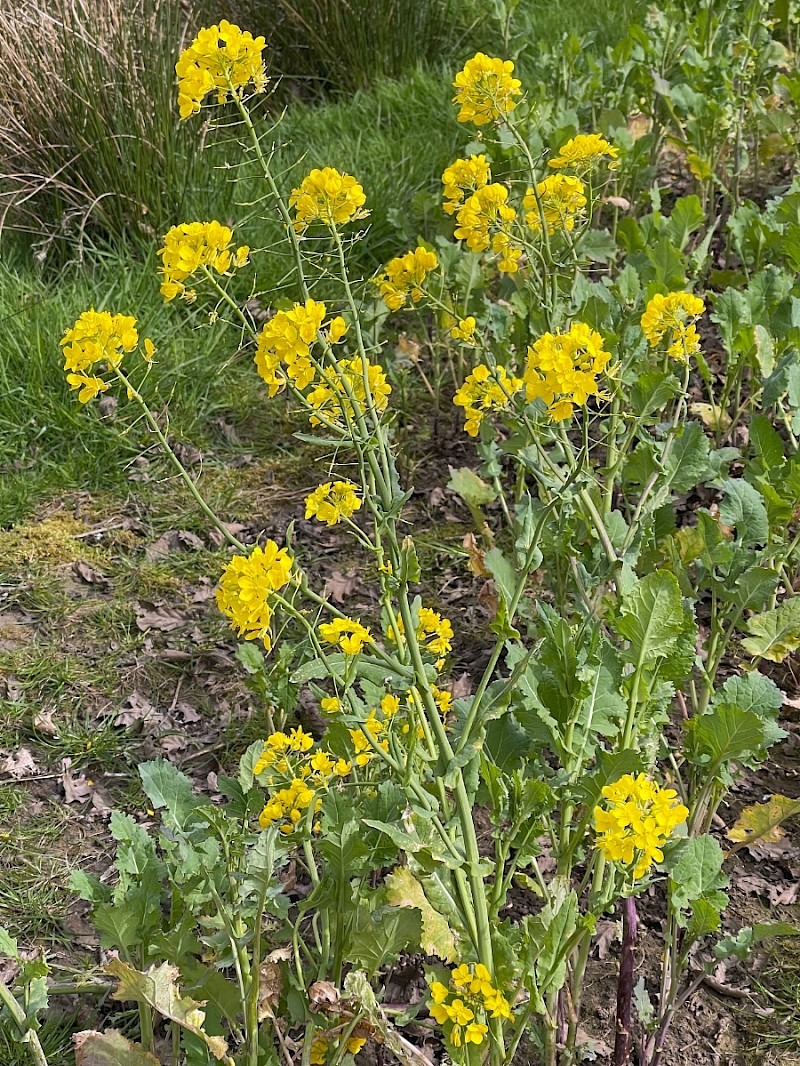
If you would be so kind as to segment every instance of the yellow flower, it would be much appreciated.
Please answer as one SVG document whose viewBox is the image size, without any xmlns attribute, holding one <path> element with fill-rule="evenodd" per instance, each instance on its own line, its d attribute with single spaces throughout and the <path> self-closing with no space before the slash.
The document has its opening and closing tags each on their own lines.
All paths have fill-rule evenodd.
<svg viewBox="0 0 800 1066">
<path fill-rule="evenodd" d="M 295 303 L 289 311 L 279 310 L 259 333 L 254 360 L 259 374 L 269 387 L 270 396 L 274 396 L 283 386 L 288 377 L 298 390 L 303 390 L 313 381 L 315 370 L 310 357 L 311 346 L 318 338 L 326 311 L 326 304 L 308 298 L 304 304 Z M 339 323 L 343 319 L 335 318 L 329 324 L 330 328 Z"/>
<path fill-rule="evenodd" d="M 362 209 L 366 199 L 363 189 L 354 177 L 330 167 L 322 169 L 313 169 L 303 180 L 298 188 L 293 189 L 289 199 L 289 206 L 295 210 L 294 229 L 302 233 L 313 221 L 319 221 L 331 229 L 367 215 Z"/>
<path fill-rule="evenodd" d="M 366 1042 L 366 1037 L 362 1036 L 351 1035 L 346 1042 L 346 1048 L 349 1053 L 353 1055 L 357 1054 L 362 1049 Z"/>
<path fill-rule="evenodd" d="M 362 507 L 362 500 L 357 494 L 357 486 L 350 482 L 337 481 L 322 484 L 306 498 L 305 519 L 316 517 L 319 521 L 324 522 L 330 526 L 337 524 L 342 518 L 350 518 L 354 512 Z"/>
<path fill-rule="evenodd" d="M 472 316 L 469 316 L 464 319 L 459 320 L 450 330 L 450 336 L 454 339 L 463 341 L 467 343 L 473 342 L 475 330 L 477 325 L 476 319 Z"/>
<path fill-rule="evenodd" d="M 601 162 L 604 158 L 609 159 L 609 169 L 614 169 L 619 165 L 615 161 L 619 154 L 619 150 L 598 134 L 580 134 L 563 145 L 556 156 L 547 161 L 549 166 L 556 169 L 567 168 L 578 170 L 588 170 Z"/>
<path fill-rule="evenodd" d="M 479 364 L 472 372 L 454 396 L 454 405 L 465 408 L 465 431 L 473 437 L 478 435 L 480 425 L 487 414 L 505 409 L 514 395 L 522 388 L 523 380 L 508 375 L 504 367 L 498 366 L 492 369 L 483 364 Z"/>
<path fill-rule="evenodd" d="M 598 806 L 594 810 L 596 845 L 610 861 L 633 867 L 632 875 L 635 880 L 643 877 L 652 865 L 663 860 L 661 847 L 675 828 L 688 817 L 689 811 L 679 800 L 675 790 L 662 788 L 641 773 L 635 776 L 628 774 L 602 789 L 603 798 L 609 803 L 608 809 Z"/>
<path fill-rule="evenodd" d="M 433 981 L 430 986 L 430 992 L 432 1001 L 436 1004 L 443 1004 L 449 995 L 449 990 L 445 985 L 437 981 Z"/>
<path fill-rule="evenodd" d="M 338 362 L 329 372 L 330 383 L 326 381 L 319 382 L 306 399 L 311 407 L 339 426 L 353 422 L 354 416 L 350 393 L 362 409 L 370 409 L 377 417 L 386 410 L 391 389 L 380 366 L 356 356 L 352 359 Z M 366 400 L 364 378 L 366 372 L 372 404 L 368 404 Z M 312 425 L 321 424 L 321 418 L 311 412 L 309 419 Z M 347 381 L 346 388 L 343 379 Z"/>
<path fill-rule="evenodd" d="M 318 1037 L 312 1043 L 310 1055 L 310 1062 L 311 1066 L 323 1066 L 326 1060 L 327 1053 L 329 1042 L 326 1038 Z"/>
<path fill-rule="evenodd" d="M 409 297 L 416 305 L 422 298 L 425 292 L 421 287 L 424 283 L 429 272 L 437 268 L 438 262 L 436 254 L 419 245 L 415 250 L 393 259 L 386 265 L 382 273 L 376 276 L 375 283 L 379 288 L 388 308 L 395 311 L 403 307 Z"/>
<path fill-rule="evenodd" d="M 67 329 L 60 342 L 65 360 L 64 370 L 82 373 L 98 362 L 104 362 L 113 367 L 119 366 L 125 354 L 134 350 L 139 341 L 135 317 L 91 310 L 82 313 L 71 328 Z"/>
<path fill-rule="evenodd" d="M 491 180 L 491 170 L 485 155 L 473 155 L 468 159 L 458 159 L 443 172 L 442 181 L 444 188 L 444 210 L 449 214 L 455 214 L 464 200 L 466 192 L 472 193 L 486 186 Z"/>
<path fill-rule="evenodd" d="M 501 118 L 510 112 L 517 105 L 513 97 L 521 95 L 520 80 L 511 77 L 515 65 L 510 61 L 492 58 L 479 51 L 474 57 L 466 62 L 464 67 L 456 76 L 453 84 L 457 91 L 452 101 L 460 105 L 457 121 L 468 122 L 480 126 Z"/>
<path fill-rule="evenodd" d="M 202 100 L 210 92 L 216 89 L 218 102 L 223 103 L 230 93 L 240 92 L 252 81 L 256 92 L 262 92 L 267 84 L 262 54 L 266 39 L 262 36 L 256 37 L 223 19 L 219 24 L 200 30 L 192 45 L 181 53 L 175 67 L 178 80 L 178 102 L 181 121 L 199 111 Z"/>
<path fill-rule="evenodd" d="M 573 231 L 576 219 L 580 215 L 587 202 L 584 184 L 578 177 L 556 174 L 546 178 L 536 186 L 539 198 L 538 202 L 533 190 L 529 189 L 523 200 L 523 206 L 526 211 L 526 221 L 531 228 L 537 231 L 543 229 L 542 216 L 547 227 L 549 235 L 553 235 L 557 229 Z"/>
<path fill-rule="evenodd" d="M 466 1027 L 464 1037 L 465 1043 L 481 1044 L 488 1030 L 488 1025 L 481 1023 L 471 1023 Z"/>
<path fill-rule="evenodd" d="M 523 378 L 526 388 L 526 397 L 529 402 L 538 398 L 547 404 L 552 421 L 560 421 L 571 417 L 575 406 L 584 406 L 589 396 L 595 395 L 600 399 L 606 398 L 597 381 L 597 375 L 602 372 L 610 360 L 610 354 L 603 349 L 603 338 L 584 323 L 574 323 L 567 333 L 555 335 L 547 332 L 529 348 L 526 368 Z"/>
<path fill-rule="evenodd" d="M 451 972 L 451 981 L 458 989 L 466 986 L 472 981 L 472 973 L 469 966 L 465 963 L 463 963 Z"/>
<path fill-rule="evenodd" d="M 455 238 L 465 240 L 469 248 L 475 251 L 482 251 L 490 247 L 490 230 L 512 221 L 516 218 L 516 210 L 507 204 L 508 190 L 503 184 L 495 183 L 479 189 L 470 196 L 459 209 L 457 215 L 457 226 L 454 232 Z"/>
<path fill-rule="evenodd" d="M 449 1020 L 449 1013 L 446 1005 L 435 1003 L 429 1008 L 431 1016 L 440 1024 L 443 1024 Z"/>
<path fill-rule="evenodd" d="M 286 585 L 289 579 L 292 561 L 284 548 L 279 549 L 276 543 L 268 539 L 263 549 L 257 545 L 249 556 L 234 556 L 223 573 L 216 595 L 217 604 L 221 612 L 229 618 L 234 629 L 247 640 L 261 639 L 268 651 L 271 646 L 269 631 L 271 616 L 271 609 L 268 601 L 270 594 Z"/>
<path fill-rule="evenodd" d="M 339 645 L 346 655 L 357 655 L 362 649 L 364 644 L 374 642 L 369 629 L 357 621 L 346 618 L 338 618 L 330 622 L 321 624 L 319 628 L 320 634 L 326 642 Z"/>
<path fill-rule="evenodd" d="M 675 361 L 688 364 L 690 356 L 700 351 L 700 341 L 694 322 L 705 310 L 704 300 L 692 294 L 681 292 L 674 292 L 666 295 L 656 294 L 649 302 L 641 320 L 641 327 L 652 347 L 657 348 L 667 334 L 669 341 L 666 353 Z"/>
<path fill-rule="evenodd" d="M 206 223 L 198 222 L 184 223 L 171 228 L 164 237 L 164 245 L 157 253 L 162 259 L 162 266 L 159 271 L 163 278 L 160 289 L 166 303 L 179 296 L 185 299 L 193 299 L 194 293 L 187 290 L 184 283 L 188 277 L 204 268 L 213 269 L 219 274 L 225 274 L 234 264 L 230 249 L 233 236 L 231 229 L 215 220 Z"/>
<path fill-rule="evenodd" d="M 320 708 L 326 713 L 337 713 L 341 711 L 341 703 L 338 697 L 325 697 L 320 700 Z"/>
<path fill-rule="evenodd" d="M 110 385 L 101 378 L 97 377 L 89 377 L 83 374 L 69 373 L 65 377 L 72 390 L 79 390 L 78 397 L 79 401 L 84 404 L 92 400 L 101 392 L 107 391 Z"/>
</svg>

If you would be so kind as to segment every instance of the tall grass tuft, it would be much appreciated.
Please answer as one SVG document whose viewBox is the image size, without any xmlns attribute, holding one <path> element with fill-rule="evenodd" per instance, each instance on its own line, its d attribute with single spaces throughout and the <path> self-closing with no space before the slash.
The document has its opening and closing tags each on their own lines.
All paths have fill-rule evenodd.
<svg viewBox="0 0 800 1066">
<path fill-rule="evenodd" d="M 0 225 L 28 232 L 42 259 L 56 252 L 60 261 L 73 257 L 86 241 L 118 240 L 130 235 L 149 239 L 179 219 L 204 177 L 198 131 L 191 137 L 177 127 L 174 64 L 187 33 L 187 17 L 176 0 L 21 0 L 20 4 L 0 7 Z"/>
<path fill-rule="evenodd" d="M 270 66 L 306 95 L 332 91 L 348 93 L 377 86 L 385 78 L 397 78 L 420 63 L 437 63 L 450 59 L 457 42 L 466 32 L 465 5 L 454 0 L 203 0 L 203 11 L 213 15 L 214 20 L 222 14 L 266 37 L 271 50 Z"/>
</svg>

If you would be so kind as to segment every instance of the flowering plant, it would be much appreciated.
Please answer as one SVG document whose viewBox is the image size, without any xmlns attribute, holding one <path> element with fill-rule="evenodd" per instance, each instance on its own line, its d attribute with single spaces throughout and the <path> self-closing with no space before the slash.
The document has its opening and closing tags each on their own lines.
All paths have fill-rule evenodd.
<svg viewBox="0 0 800 1066">
<path fill-rule="evenodd" d="M 246 270 L 251 252 L 218 222 L 178 224 L 163 239 L 162 293 L 215 301 L 241 329 L 270 397 L 284 391 L 305 414 L 322 448 L 334 453 L 328 476 L 305 500 L 305 516 L 352 535 L 376 591 L 369 615 L 351 619 L 315 589 L 295 540 L 244 545 L 210 509 L 122 364 L 139 342 L 133 318 L 87 311 L 63 339 L 68 372 L 100 365 L 127 388 L 196 500 L 233 550 L 216 590 L 218 607 L 245 641 L 238 658 L 266 684 L 277 647 L 292 679 L 284 706 L 266 706 L 264 736 L 246 749 L 236 778 L 221 780 L 222 807 L 200 801 L 183 775 L 163 761 L 142 766 L 143 787 L 166 827 L 157 844 L 129 818 L 117 817 L 119 885 L 112 891 L 84 875 L 75 878 L 109 944 L 128 954 L 108 968 L 121 981 L 117 996 L 139 1002 L 143 1055 L 152 1054 L 154 1010 L 170 1019 L 175 1040 L 221 1061 L 254 1066 L 283 1059 L 335 1065 L 374 1039 L 401 1057 L 421 1057 L 381 999 L 381 974 L 404 951 L 428 956 L 426 1013 L 453 1062 L 511 1062 L 522 1039 L 537 1041 L 546 1066 L 577 1061 L 584 979 L 596 922 L 620 907 L 624 922 L 614 1063 L 630 1061 L 636 897 L 656 882 L 665 890 L 667 928 L 662 985 L 642 1045 L 642 1063 L 658 1066 L 692 952 L 708 951 L 726 901 L 723 848 L 709 830 L 738 765 L 757 766 L 777 738 L 780 692 L 756 667 L 775 645 L 741 643 L 749 669 L 719 682 L 720 666 L 749 612 L 774 611 L 782 569 L 795 549 L 751 479 L 730 475 L 731 449 L 712 450 L 702 422 L 688 419 L 688 377 L 703 358 L 698 324 L 707 307 L 686 279 L 640 278 L 630 264 L 592 281 L 592 219 L 606 187 L 625 162 L 618 148 L 597 133 L 577 135 L 536 161 L 529 147 L 527 102 L 511 62 L 477 53 L 454 78 L 459 121 L 481 128 L 485 152 L 457 160 L 444 171 L 444 212 L 454 218 L 453 240 L 400 253 L 360 289 L 350 274 L 345 238 L 367 214 L 368 193 L 353 176 L 328 167 L 313 170 L 285 196 L 249 110 L 247 93 L 264 89 L 263 41 L 224 23 L 202 32 L 178 62 L 180 117 L 190 119 L 212 92 L 235 107 L 291 252 L 297 301 L 258 327 L 226 285 L 232 270 Z M 370 303 L 424 318 L 439 351 L 458 349 L 471 366 L 451 393 L 484 465 L 451 482 L 479 520 L 467 553 L 489 609 L 487 658 L 471 693 L 456 695 L 449 681 L 450 657 L 464 634 L 438 603 L 418 559 L 392 433 L 392 367 L 364 309 Z M 697 484 L 717 487 L 722 504 L 679 527 L 670 505 Z M 338 282 L 336 304 L 315 299 L 309 242 L 325 242 L 327 270 Z M 323 716 L 319 737 L 292 723 L 301 688 Z M 492 181 L 494 137 L 514 154 L 513 181 Z M 214 1016 L 185 1007 L 170 965 L 178 967 L 186 990 L 218 1004 Z M 142 903 L 129 873 L 133 851 L 142 858 L 154 897 Z M 708 642 L 699 654 L 702 589 L 713 590 Z M 523 888 L 536 904 L 520 919 L 510 908 L 511 888 Z M 306 890 L 290 902 L 286 885 L 301 870 Z M 85 402 L 111 382 L 99 377 L 79 397 Z M 183 287 L 191 275 L 203 282 L 199 294 Z M 135 933 L 119 915 L 139 915 Z M 447 266 L 466 258 L 469 272 Z M 154 349 L 145 342 L 145 373 Z"/>
</svg>

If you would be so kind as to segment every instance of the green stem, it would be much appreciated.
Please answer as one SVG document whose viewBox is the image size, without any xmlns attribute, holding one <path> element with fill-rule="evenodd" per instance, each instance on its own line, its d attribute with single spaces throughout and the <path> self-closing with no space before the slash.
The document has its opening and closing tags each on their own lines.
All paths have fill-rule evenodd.
<svg viewBox="0 0 800 1066">
<path fill-rule="evenodd" d="M 27 1044 L 34 1066 L 48 1066 L 48 1062 L 36 1031 L 30 1027 L 23 1009 L 2 979 L 0 979 L 0 1000 L 7 1009 L 22 1036 Z"/>
</svg>

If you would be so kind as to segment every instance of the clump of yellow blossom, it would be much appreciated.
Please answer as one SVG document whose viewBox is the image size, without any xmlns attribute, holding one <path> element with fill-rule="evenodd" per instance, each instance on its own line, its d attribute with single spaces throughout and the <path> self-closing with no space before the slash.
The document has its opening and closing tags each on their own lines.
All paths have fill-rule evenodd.
<svg viewBox="0 0 800 1066">
<path fill-rule="evenodd" d="M 553 421 L 562 421 L 571 417 L 575 406 L 583 406 L 591 395 L 606 399 L 596 378 L 605 368 L 611 357 L 603 348 L 603 338 L 586 324 L 574 323 L 568 332 L 555 335 L 547 332 L 528 348 L 526 369 L 523 378 L 526 388 L 526 397 L 529 402 L 538 398 L 543 400 Z"/>
<path fill-rule="evenodd" d="M 478 126 L 503 118 L 517 105 L 513 98 L 521 94 L 521 82 L 511 76 L 515 66 L 511 61 L 493 58 L 479 51 L 474 57 L 466 62 L 464 67 L 456 76 L 453 84 L 457 91 L 452 101 L 461 106 L 457 119 L 461 122 L 471 122 Z"/>
<path fill-rule="evenodd" d="M 362 505 L 362 500 L 358 494 L 358 489 L 356 485 L 348 481 L 337 481 L 322 484 L 306 498 L 305 519 L 314 517 L 332 527 L 344 518 L 350 518 L 356 510 L 360 509 Z"/>
<path fill-rule="evenodd" d="M 376 276 L 375 281 L 388 308 L 395 311 L 403 307 L 409 298 L 416 304 L 422 299 L 424 292 L 422 288 L 428 274 L 438 266 L 438 259 L 434 252 L 419 246 L 414 250 L 389 261 L 382 272 Z"/>
<path fill-rule="evenodd" d="M 423 606 L 419 610 L 416 635 L 423 649 L 432 653 L 438 658 L 437 669 L 443 664 L 444 658 L 452 649 L 453 630 L 452 623 L 438 612 Z M 390 627 L 389 638 L 394 641 L 405 633 L 404 623 L 401 616 L 397 615 Z"/>
<path fill-rule="evenodd" d="M 273 790 L 258 820 L 263 829 L 276 824 L 284 834 L 291 834 L 307 809 L 313 805 L 315 812 L 319 810 L 322 802 L 318 792 L 328 787 L 331 779 L 339 779 L 348 775 L 352 768 L 350 761 L 336 758 L 324 749 L 314 750 L 314 738 L 299 726 L 287 733 L 278 731 L 270 735 L 264 743 L 262 753 L 253 768 L 253 775 Z"/>
<path fill-rule="evenodd" d="M 558 154 L 549 160 L 548 164 L 551 168 L 560 169 L 588 170 L 599 164 L 603 159 L 609 159 L 608 168 L 613 170 L 619 165 L 616 161 L 620 150 L 598 134 L 580 134 L 566 142 L 560 149 Z"/>
<path fill-rule="evenodd" d="M 103 378 L 93 374 L 86 374 L 97 364 L 103 364 L 112 369 L 120 366 L 124 356 L 137 348 L 139 337 L 134 317 L 105 311 L 99 312 L 91 309 L 82 313 L 71 328 L 67 329 L 60 343 L 62 350 L 67 381 L 72 390 L 79 390 L 78 398 L 81 403 L 87 403 L 99 393 L 107 390 L 110 386 Z M 149 363 L 155 351 L 155 347 L 149 338 L 144 338 L 142 357 Z"/>
<path fill-rule="evenodd" d="M 550 236 L 558 229 L 572 231 L 587 202 L 584 184 L 579 178 L 570 175 L 556 174 L 546 178 L 536 186 L 538 198 L 531 187 L 523 200 L 527 223 L 534 230 L 541 231 L 543 227 L 543 217 Z"/>
<path fill-rule="evenodd" d="M 450 336 L 454 339 L 463 341 L 466 343 L 470 343 L 474 342 L 474 336 L 477 324 L 476 319 L 472 316 L 467 316 L 466 318 L 458 320 L 450 329 Z"/>
<path fill-rule="evenodd" d="M 441 1025 L 446 1026 L 445 1035 L 451 1045 L 457 1047 L 470 1043 L 481 1044 L 488 1033 L 488 1025 L 477 1018 L 501 1018 L 511 1020 L 513 1016 L 509 1003 L 500 991 L 494 987 L 489 970 L 481 963 L 473 965 L 461 964 L 452 971 L 448 986 L 436 979 L 430 983 L 430 1015 Z"/>
<path fill-rule="evenodd" d="M 488 414 L 499 411 L 507 407 L 511 399 L 521 388 L 523 383 L 521 379 L 509 375 L 501 365 L 492 369 L 480 363 L 470 374 L 454 396 L 454 404 L 465 409 L 465 432 L 474 437 L 478 435 L 481 423 Z"/>
<path fill-rule="evenodd" d="M 312 1043 L 310 1061 L 311 1066 L 323 1066 L 326 1060 L 328 1051 L 331 1041 L 326 1035 L 322 1037 L 316 1037 Z M 355 1032 L 347 1038 L 345 1046 L 347 1051 L 352 1055 L 356 1054 L 362 1049 L 366 1042 L 366 1035 L 360 1035 L 357 1028 Z"/>
<path fill-rule="evenodd" d="M 311 347 L 322 331 L 328 343 L 338 343 L 347 332 L 347 325 L 341 316 L 332 317 L 323 331 L 323 322 L 326 312 L 326 304 L 309 298 L 303 303 L 295 303 L 290 310 L 279 310 L 265 325 L 258 336 L 256 353 L 254 359 L 259 374 L 269 387 L 269 395 L 274 396 L 283 386 L 288 377 L 299 391 L 304 389 L 314 380 L 315 368 L 310 356 Z"/>
<path fill-rule="evenodd" d="M 597 806 L 594 811 L 597 846 L 609 860 L 627 866 L 634 864 L 633 877 L 638 879 L 644 876 L 652 865 L 663 860 L 661 847 L 676 827 L 688 818 L 689 810 L 678 801 L 677 791 L 661 787 L 641 773 L 635 776 L 628 774 L 602 789 L 602 795 L 608 802 L 608 808 Z"/>
<path fill-rule="evenodd" d="M 656 294 L 649 302 L 641 320 L 641 327 L 651 347 L 658 347 L 667 334 L 669 341 L 666 353 L 676 361 L 687 364 L 691 355 L 700 351 L 700 341 L 694 321 L 705 312 L 705 305 L 702 299 L 690 293 L 674 292 L 666 295 Z"/>
<path fill-rule="evenodd" d="M 326 642 L 338 645 L 346 655 L 356 655 L 361 651 L 365 643 L 372 643 L 373 639 L 369 629 L 357 621 L 347 618 L 338 618 L 328 623 L 322 623 L 319 628 L 320 635 Z"/>
<path fill-rule="evenodd" d="M 256 546 L 249 556 L 234 556 L 224 571 L 216 592 L 216 599 L 219 610 L 230 619 L 232 627 L 247 640 L 261 639 L 268 651 L 271 646 L 269 629 L 271 620 L 270 594 L 279 590 L 288 583 L 292 562 L 285 548 L 279 548 L 275 542 L 267 540 L 263 548 Z"/>
<path fill-rule="evenodd" d="M 222 19 L 218 25 L 201 29 L 190 47 L 182 51 L 175 68 L 178 80 L 178 104 L 182 121 L 199 111 L 202 100 L 210 92 L 216 89 L 218 102 L 223 103 L 230 94 L 238 92 L 252 82 L 257 93 L 263 91 L 267 81 L 262 56 L 266 39 L 262 36 L 257 37 Z"/>
<path fill-rule="evenodd" d="M 502 257 L 498 266 L 501 272 L 514 273 L 518 268 L 518 260 L 522 253 L 522 249 L 513 244 L 507 225 L 516 219 L 516 211 L 508 202 L 508 190 L 503 184 L 495 183 L 481 188 L 468 197 L 459 209 L 456 217 L 457 225 L 454 234 L 457 239 L 465 240 L 471 250 L 479 252 L 489 248 Z"/>
<path fill-rule="evenodd" d="M 456 160 L 453 164 L 446 168 L 442 175 L 444 201 L 443 208 L 449 214 L 455 214 L 465 199 L 465 194 L 474 192 L 486 186 L 491 180 L 491 172 L 489 163 L 485 155 L 482 154 Z"/>
<path fill-rule="evenodd" d="M 318 382 L 315 388 L 306 397 L 308 404 L 328 421 L 341 426 L 345 423 L 351 424 L 354 420 L 354 412 L 351 395 L 362 410 L 370 409 L 375 416 L 379 416 L 386 410 L 391 390 L 381 366 L 357 356 L 352 359 L 338 362 L 335 368 L 329 370 L 327 381 Z M 312 425 L 322 424 L 322 419 L 312 412 L 308 418 Z M 369 387 L 370 403 L 367 398 L 365 387 L 365 373 Z"/>
<path fill-rule="evenodd" d="M 365 217 L 367 213 L 362 209 L 366 199 L 363 188 L 354 177 L 330 167 L 314 169 L 304 178 L 299 187 L 292 190 L 288 205 L 295 210 L 294 229 L 302 233 L 312 222 L 319 221 L 329 228 L 341 226 L 355 219 Z"/>
<path fill-rule="evenodd" d="M 178 296 L 190 302 L 196 295 L 193 290 L 187 290 L 184 284 L 187 278 L 203 268 L 215 270 L 220 275 L 225 274 L 232 266 L 239 267 L 246 265 L 249 248 L 245 246 L 239 247 L 233 255 L 231 249 L 233 235 L 231 229 L 215 220 L 206 223 L 200 222 L 183 223 L 170 229 L 164 237 L 164 245 L 157 253 L 162 259 L 162 266 L 159 271 L 163 278 L 160 290 L 167 303 Z"/>
</svg>

